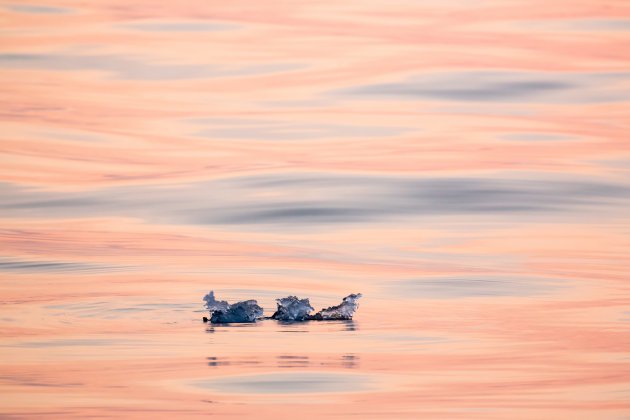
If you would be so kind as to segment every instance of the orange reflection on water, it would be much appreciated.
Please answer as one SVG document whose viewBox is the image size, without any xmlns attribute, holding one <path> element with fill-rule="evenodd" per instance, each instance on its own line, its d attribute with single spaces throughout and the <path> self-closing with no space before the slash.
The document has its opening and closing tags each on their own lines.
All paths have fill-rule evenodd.
<svg viewBox="0 0 630 420">
<path fill-rule="evenodd" d="M 628 38 L 630 5 L 615 1 L 419 1 L 203 2 L 195 0 L 172 3 L 105 1 L 97 4 L 46 0 L 37 3 L 2 2 L 0 191 L 0 417 L 226 417 L 231 416 L 332 418 L 617 419 L 628 417 L 630 291 L 628 287 L 630 181 Z M 210 290 L 229 302 L 256 298 L 270 316 L 277 298 L 293 294 L 309 298 L 315 310 L 332 305 L 351 292 L 364 293 L 354 321 L 286 324 L 265 320 L 252 325 L 204 325 L 201 297 Z"/>
</svg>

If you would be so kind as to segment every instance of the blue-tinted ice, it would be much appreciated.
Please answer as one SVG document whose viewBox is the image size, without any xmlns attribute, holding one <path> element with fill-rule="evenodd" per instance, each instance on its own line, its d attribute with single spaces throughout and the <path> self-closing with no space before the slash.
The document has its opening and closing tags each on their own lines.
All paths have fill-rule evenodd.
<svg viewBox="0 0 630 420">
<path fill-rule="evenodd" d="M 218 301 L 215 299 L 214 292 L 210 291 L 203 299 L 206 303 L 205 306 L 211 312 L 210 322 L 215 323 L 249 323 L 254 322 L 263 315 L 263 308 L 258 305 L 256 300 L 250 300 L 238 302 L 234 304 L 230 304 L 225 301 Z"/>
<path fill-rule="evenodd" d="M 354 313 L 358 308 L 358 300 L 362 297 L 361 292 L 344 297 L 340 305 L 325 308 L 313 315 L 309 314 L 315 309 L 310 304 L 309 299 L 300 299 L 295 296 L 290 296 L 276 300 L 277 304 L 277 310 L 270 318 L 282 321 L 332 320 L 351 320 Z M 211 312 L 210 323 L 237 323 L 254 322 L 263 316 L 263 309 L 258 305 L 256 300 L 249 300 L 230 304 L 225 301 L 217 301 L 212 290 L 203 298 L 206 308 Z"/>
<path fill-rule="evenodd" d="M 358 301 L 362 296 L 361 292 L 356 294 L 351 294 L 343 298 L 342 302 L 338 305 L 323 309 L 307 319 L 313 320 L 351 320 L 355 311 L 358 309 Z"/>
<path fill-rule="evenodd" d="M 288 296 L 288 297 L 277 299 L 277 310 L 270 318 L 282 321 L 302 321 L 308 319 L 310 312 L 315 309 L 310 304 L 309 299 L 300 299 L 295 296 Z"/>
<path fill-rule="evenodd" d="M 203 299 L 206 303 L 205 304 L 206 308 L 211 312 L 216 310 L 227 311 L 230 305 L 227 301 L 218 301 L 215 299 L 214 292 L 210 291 L 207 295 L 205 295 Z"/>
</svg>

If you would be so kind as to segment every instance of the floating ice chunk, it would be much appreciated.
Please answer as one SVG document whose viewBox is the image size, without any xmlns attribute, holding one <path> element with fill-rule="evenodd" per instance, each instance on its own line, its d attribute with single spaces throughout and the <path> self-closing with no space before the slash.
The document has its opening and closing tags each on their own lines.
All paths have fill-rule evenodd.
<svg viewBox="0 0 630 420">
<path fill-rule="evenodd" d="M 362 296 L 361 292 L 344 297 L 341 304 L 323 309 L 314 315 L 306 318 L 312 320 L 351 320 L 354 313 L 358 307 L 358 301 Z"/>
<path fill-rule="evenodd" d="M 313 308 L 310 304 L 309 299 L 300 299 L 295 296 L 290 296 L 276 300 L 277 304 L 277 311 L 269 318 L 263 319 L 274 319 L 282 321 L 335 320 L 351 320 L 354 313 L 358 308 L 358 300 L 362 297 L 361 293 L 347 295 L 339 305 L 334 306 L 323 309 L 314 315 L 309 315 Z M 206 307 L 210 312 L 210 323 L 249 323 L 254 322 L 263 316 L 263 308 L 259 306 L 256 300 L 241 301 L 234 304 L 217 300 L 211 290 L 203 299 Z M 203 317 L 204 322 L 208 321 L 208 317 Z"/>
<path fill-rule="evenodd" d="M 211 312 L 210 322 L 215 323 L 244 323 L 255 322 L 257 318 L 262 317 L 263 313 L 263 308 L 258 305 L 256 300 L 249 300 L 230 304 L 225 301 L 218 301 L 215 299 L 214 292 L 210 291 L 203 299 L 206 303 L 205 306 Z M 204 322 L 206 319 L 204 316 Z"/>
<path fill-rule="evenodd" d="M 207 295 L 205 295 L 203 299 L 206 303 L 205 304 L 206 308 L 210 311 L 220 310 L 227 311 L 230 306 L 227 301 L 218 301 L 215 299 L 214 292 L 210 291 Z"/>
<path fill-rule="evenodd" d="M 229 306 L 228 310 L 217 310 L 213 311 L 210 320 L 213 323 L 247 323 L 254 322 L 263 315 L 263 308 L 258 305 L 256 300 L 248 300 L 246 301 L 238 302 Z"/>
<path fill-rule="evenodd" d="M 308 298 L 304 299 L 300 299 L 295 296 L 290 296 L 276 300 L 277 304 L 277 310 L 270 318 L 282 321 L 302 321 L 308 319 L 310 312 L 315 309 L 311 306 Z"/>
</svg>

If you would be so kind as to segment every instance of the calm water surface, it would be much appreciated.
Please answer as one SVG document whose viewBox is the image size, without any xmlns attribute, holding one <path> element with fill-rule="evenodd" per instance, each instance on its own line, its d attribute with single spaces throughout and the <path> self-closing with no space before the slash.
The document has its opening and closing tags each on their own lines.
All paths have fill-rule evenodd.
<svg viewBox="0 0 630 420">
<path fill-rule="evenodd" d="M 0 1 L 0 403 L 0 418 L 175 418 L 255 416 L 259 418 L 630 419 L 630 53 L 630 2 L 513 0 L 492 1 L 229 1 Z M 228 301 L 256 298 L 270 316 L 277 298 L 292 294 L 309 298 L 316 309 L 334 304 L 351 292 L 365 295 L 353 322 L 278 323 L 268 320 L 250 325 L 204 325 L 201 297 L 211 289 Z"/>
</svg>

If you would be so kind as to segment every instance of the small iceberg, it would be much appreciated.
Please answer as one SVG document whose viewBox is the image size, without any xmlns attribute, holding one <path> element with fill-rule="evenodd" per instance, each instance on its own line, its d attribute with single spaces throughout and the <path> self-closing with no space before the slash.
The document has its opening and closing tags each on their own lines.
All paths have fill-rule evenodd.
<svg viewBox="0 0 630 420">
<path fill-rule="evenodd" d="M 277 299 L 277 310 L 270 318 L 282 321 L 303 321 L 308 319 L 310 312 L 315 309 L 310 304 L 309 299 L 300 299 L 295 296 L 288 296 L 288 297 Z"/>
<path fill-rule="evenodd" d="M 238 302 L 234 304 L 230 304 L 225 301 L 218 301 L 215 299 L 214 292 L 210 291 L 203 299 L 206 303 L 205 306 L 211 312 L 210 323 L 250 323 L 254 322 L 259 318 L 263 316 L 263 308 L 258 305 L 256 300 L 249 300 Z M 209 320 L 204 316 L 204 323 Z"/>
<path fill-rule="evenodd" d="M 358 309 L 358 301 L 362 296 L 361 292 L 356 294 L 351 294 L 343 298 L 342 302 L 338 305 L 323 309 L 307 319 L 314 320 L 351 320 L 355 311 Z"/>
<path fill-rule="evenodd" d="M 318 321 L 329 320 L 351 320 L 359 305 L 358 300 L 362 297 L 361 293 L 347 295 L 339 305 L 329 307 L 321 310 L 313 315 L 310 314 L 314 309 L 310 304 L 309 299 L 300 299 L 295 296 L 289 296 L 284 298 L 276 299 L 277 305 L 277 310 L 269 319 L 274 319 L 280 321 L 305 321 L 314 320 Z M 210 319 L 203 317 L 204 322 L 219 323 L 251 323 L 263 317 L 263 308 L 258 305 L 256 300 L 249 300 L 230 304 L 225 301 L 217 301 L 211 290 L 203 299 L 206 307 L 210 312 Z"/>
<path fill-rule="evenodd" d="M 212 312 L 217 310 L 226 311 L 231 305 L 226 301 L 217 301 L 213 291 L 211 291 L 206 295 L 204 296 L 203 300 L 206 302 L 205 305 L 208 310 Z"/>
</svg>

